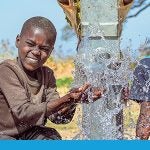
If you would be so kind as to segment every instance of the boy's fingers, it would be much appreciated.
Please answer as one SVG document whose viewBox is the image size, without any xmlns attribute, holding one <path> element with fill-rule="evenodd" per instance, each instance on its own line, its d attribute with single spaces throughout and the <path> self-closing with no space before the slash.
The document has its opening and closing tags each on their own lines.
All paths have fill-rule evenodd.
<svg viewBox="0 0 150 150">
<path fill-rule="evenodd" d="M 98 89 L 100 88 L 94 88 L 93 91 L 95 94 L 100 94 L 98 93 L 102 94 L 106 92 L 106 88 L 101 89 L 103 88 Z"/>
<path fill-rule="evenodd" d="M 69 107 L 64 107 L 66 108 L 63 108 L 57 112 L 59 115 L 60 115 L 68 111 L 69 111 Z"/>
<path fill-rule="evenodd" d="M 94 101 L 95 101 L 101 98 L 102 97 L 102 93 L 101 93 L 97 95 L 93 95 L 92 97 Z"/>
<path fill-rule="evenodd" d="M 79 91 L 83 92 L 91 85 L 87 83 L 85 84 L 79 88 Z"/>
<path fill-rule="evenodd" d="M 100 98 L 99 96 L 92 96 L 93 99 L 96 100 Z"/>
<path fill-rule="evenodd" d="M 79 89 L 80 88 L 73 88 L 68 92 L 75 92 L 73 93 L 80 92 Z"/>
<path fill-rule="evenodd" d="M 94 96 L 101 96 L 102 95 L 102 91 L 94 91 L 93 95 L 94 93 Z"/>
</svg>

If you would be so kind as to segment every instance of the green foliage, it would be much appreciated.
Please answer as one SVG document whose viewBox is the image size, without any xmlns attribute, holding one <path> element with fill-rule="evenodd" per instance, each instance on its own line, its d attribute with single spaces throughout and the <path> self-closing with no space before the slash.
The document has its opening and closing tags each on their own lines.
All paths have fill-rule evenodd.
<svg viewBox="0 0 150 150">
<path fill-rule="evenodd" d="M 56 80 L 56 84 L 58 88 L 61 87 L 70 87 L 71 83 L 73 82 L 73 78 L 71 77 L 64 77 Z"/>
</svg>

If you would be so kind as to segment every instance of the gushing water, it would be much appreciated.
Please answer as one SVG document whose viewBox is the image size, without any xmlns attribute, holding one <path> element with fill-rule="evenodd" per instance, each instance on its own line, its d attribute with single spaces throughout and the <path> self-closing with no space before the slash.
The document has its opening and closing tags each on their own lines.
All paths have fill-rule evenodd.
<svg viewBox="0 0 150 150">
<path fill-rule="evenodd" d="M 77 55 L 75 61 L 75 65 L 76 69 L 75 74 L 75 86 L 79 86 L 87 82 L 91 84 L 91 88 L 87 90 L 88 94 L 88 100 L 90 104 L 83 104 L 83 117 L 82 121 L 81 132 L 76 138 L 89 139 L 123 139 L 123 128 L 122 115 L 124 105 L 121 100 L 121 92 L 122 88 L 126 86 L 131 79 L 132 75 L 132 71 L 131 71 L 129 66 L 131 58 L 129 54 L 131 52 L 121 52 L 119 48 L 119 40 L 116 40 L 116 42 L 109 40 L 105 40 L 105 39 L 101 31 L 96 33 L 101 37 L 98 44 L 90 41 L 92 38 L 88 36 L 83 38 L 82 42 L 80 45 L 80 50 Z M 92 87 L 97 87 L 101 89 L 106 89 L 106 92 L 103 94 L 101 99 L 93 103 L 92 94 Z"/>
</svg>

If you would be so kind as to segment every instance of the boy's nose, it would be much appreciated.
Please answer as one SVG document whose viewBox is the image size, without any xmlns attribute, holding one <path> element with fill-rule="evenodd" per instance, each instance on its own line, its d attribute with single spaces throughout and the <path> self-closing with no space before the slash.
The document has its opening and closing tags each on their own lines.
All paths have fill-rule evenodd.
<svg viewBox="0 0 150 150">
<path fill-rule="evenodd" d="M 37 56 L 41 55 L 41 52 L 39 48 L 33 48 L 35 49 L 31 52 L 35 55 L 39 55 Z"/>
</svg>

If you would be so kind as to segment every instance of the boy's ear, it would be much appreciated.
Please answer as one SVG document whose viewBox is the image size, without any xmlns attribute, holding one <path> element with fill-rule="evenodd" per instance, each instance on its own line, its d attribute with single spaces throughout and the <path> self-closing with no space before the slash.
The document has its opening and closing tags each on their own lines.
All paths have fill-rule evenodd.
<svg viewBox="0 0 150 150">
<path fill-rule="evenodd" d="M 15 44 L 17 48 L 18 48 L 20 41 L 20 35 L 18 34 L 16 38 L 16 40 Z"/>
</svg>

